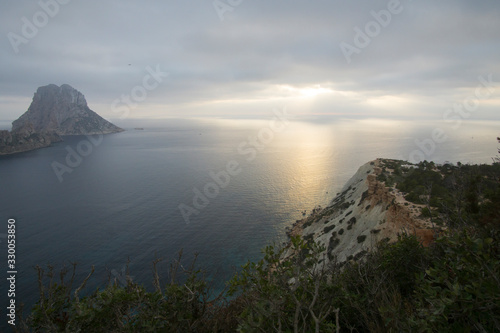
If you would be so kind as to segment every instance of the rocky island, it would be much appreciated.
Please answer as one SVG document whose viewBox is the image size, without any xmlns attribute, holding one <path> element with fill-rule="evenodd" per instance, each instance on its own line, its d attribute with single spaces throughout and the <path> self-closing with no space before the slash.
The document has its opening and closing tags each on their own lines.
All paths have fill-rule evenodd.
<svg viewBox="0 0 500 333">
<path fill-rule="evenodd" d="M 50 84 L 38 88 L 29 109 L 19 118 L 13 122 L 11 132 L 4 130 L 0 132 L 0 155 L 27 151 L 49 146 L 53 142 L 63 141 L 61 136 L 70 135 L 84 135 L 117 133 L 123 130 L 101 117 L 89 108 L 83 94 L 66 83 L 60 86 Z"/>
</svg>

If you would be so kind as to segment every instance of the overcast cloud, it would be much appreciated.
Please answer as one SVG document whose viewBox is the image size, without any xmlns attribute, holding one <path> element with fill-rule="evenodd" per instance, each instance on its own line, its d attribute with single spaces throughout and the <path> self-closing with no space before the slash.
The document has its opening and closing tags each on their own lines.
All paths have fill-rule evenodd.
<svg viewBox="0 0 500 333">
<path fill-rule="evenodd" d="M 272 108 L 286 106 L 298 115 L 338 115 L 342 117 L 372 117 L 418 119 L 441 119 L 446 109 L 474 94 L 481 81 L 477 77 L 491 75 L 496 89 L 492 94 L 482 98 L 479 107 L 471 117 L 477 119 L 499 119 L 500 83 L 500 1 L 496 0 L 400 0 L 311 0 L 220 0 L 217 11 L 212 0 L 197 1 L 63 0 L 18 1 L 0 1 L 1 60 L 0 77 L 0 120 L 14 120 L 27 110 L 37 87 L 49 84 L 69 84 L 84 94 L 91 109 L 108 119 L 115 119 L 122 115 L 116 101 L 142 85 L 149 68 L 170 73 L 161 78 L 157 87 L 147 90 L 147 97 L 136 100 L 126 117 L 133 118 L 197 117 L 256 117 L 268 115 Z M 369 29 L 369 46 L 362 40 L 355 41 L 356 27 Z M 390 19 L 382 15 L 378 24 L 372 13 L 393 9 Z M 356 48 L 356 52 L 346 53 L 346 44 Z M 26 20 L 37 29 L 36 33 L 26 27 Z"/>
</svg>

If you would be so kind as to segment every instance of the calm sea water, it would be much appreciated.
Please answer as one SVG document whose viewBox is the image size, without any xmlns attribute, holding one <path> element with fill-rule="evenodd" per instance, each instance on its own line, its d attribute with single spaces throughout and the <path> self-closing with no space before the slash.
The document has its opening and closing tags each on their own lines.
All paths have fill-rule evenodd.
<svg viewBox="0 0 500 333">
<path fill-rule="evenodd" d="M 199 265 L 207 269 L 219 289 L 245 261 L 260 259 L 260 249 L 273 242 L 286 241 L 285 229 L 302 216 L 302 211 L 327 204 L 362 164 L 378 157 L 409 159 L 414 151 L 420 149 L 428 160 L 457 162 L 489 163 L 496 153 L 499 122 L 469 122 L 456 129 L 444 124 L 377 120 L 340 120 L 329 122 L 292 122 L 281 132 L 273 132 L 267 120 L 220 120 L 169 121 L 165 123 L 144 122 L 144 130 L 132 130 L 105 136 L 71 172 L 63 174 L 61 183 L 51 165 L 55 162 L 66 164 L 67 149 L 90 148 L 81 143 L 86 137 L 70 137 L 48 148 L 0 158 L 0 234 L 7 232 L 7 219 L 16 218 L 16 266 L 17 270 L 16 301 L 32 304 L 38 295 L 34 266 L 51 264 L 57 267 L 77 261 L 80 280 L 95 266 L 97 271 L 87 286 L 92 290 L 105 283 L 110 272 L 120 275 L 128 259 L 131 273 L 135 281 L 151 286 L 151 265 L 156 256 L 166 259 L 160 269 L 166 283 L 167 263 L 183 248 L 186 264 L 195 253 L 199 253 Z M 206 185 L 213 182 L 210 173 L 225 170 L 229 161 L 238 164 L 238 174 L 231 177 L 225 188 L 211 189 L 209 203 L 198 201 L 203 207 L 186 222 L 179 208 L 180 203 L 192 207 L 196 189 L 203 192 Z M 440 126 L 449 138 L 444 142 L 431 144 L 432 131 Z M 7 305 L 6 289 L 3 281 L 1 289 L 2 309 Z M 5 238 L 0 238 L 2 253 L 7 254 Z M 251 141 L 260 135 L 259 144 L 253 147 Z"/>
</svg>

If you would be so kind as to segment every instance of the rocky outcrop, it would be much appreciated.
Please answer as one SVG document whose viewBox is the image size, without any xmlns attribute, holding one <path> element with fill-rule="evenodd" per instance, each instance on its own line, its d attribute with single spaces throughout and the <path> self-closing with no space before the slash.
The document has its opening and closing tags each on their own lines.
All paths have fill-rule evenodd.
<svg viewBox="0 0 500 333">
<path fill-rule="evenodd" d="M 59 86 L 51 84 L 37 89 L 29 109 L 19 118 L 13 122 L 12 131 L 0 131 L 0 155 L 22 152 L 49 146 L 53 142 L 62 141 L 61 136 L 68 135 L 85 135 L 117 133 L 124 130 L 109 122 L 98 115 L 88 107 L 84 95 L 67 84 Z"/>
<path fill-rule="evenodd" d="M 54 132 L 50 133 L 46 133 L 26 132 L 25 131 L 12 133 L 6 130 L 0 130 L 0 155 L 10 154 L 28 151 L 49 146 L 51 143 L 62 141 L 61 137 Z"/>
<path fill-rule="evenodd" d="M 32 127 L 34 131 L 39 133 L 48 132 L 54 132 L 60 135 L 77 135 L 106 134 L 124 131 L 123 130 L 104 119 L 89 108 L 83 94 L 66 84 L 59 86 L 51 84 L 37 89 L 32 102 L 28 110 L 20 118 L 13 122 L 12 132 L 22 131 L 28 127 Z"/>
<path fill-rule="evenodd" d="M 394 187 L 389 187 L 383 182 L 377 179 L 383 169 L 387 170 L 385 164 L 387 160 L 379 159 L 363 165 L 351 179 L 347 182 L 342 190 L 326 208 L 315 209 L 311 215 L 304 219 L 297 221 L 290 232 L 291 236 L 300 235 L 307 240 L 313 240 L 326 247 L 325 260 L 341 262 L 359 259 L 374 248 L 379 241 L 384 240 L 391 242 L 397 240 L 398 234 L 404 233 L 415 234 L 425 246 L 429 245 L 438 231 L 428 218 L 424 218 L 421 214 L 422 206 L 406 201 L 403 194 Z"/>
</svg>

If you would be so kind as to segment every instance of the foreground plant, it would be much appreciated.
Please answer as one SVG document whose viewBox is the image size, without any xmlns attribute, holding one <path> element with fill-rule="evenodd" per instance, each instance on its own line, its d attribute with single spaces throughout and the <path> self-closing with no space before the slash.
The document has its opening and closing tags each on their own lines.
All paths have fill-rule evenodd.
<svg viewBox="0 0 500 333">
<path fill-rule="evenodd" d="M 323 265 L 324 248 L 313 242 L 308 243 L 296 236 L 291 241 L 290 248 L 281 248 L 277 249 L 273 246 L 266 247 L 263 259 L 256 263 L 250 262 L 243 266 L 242 271 L 231 280 L 230 295 L 238 294 L 245 307 L 240 319 L 239 330 L 243 332 L 259 331 L 264 332 L 334 332 L 339 330 L 338 317 L 338 309 L 334 308 L 330 296 L 325 290 L 330 288 L 328 281 L 330 270 Z M 332 313 L 336 313 L 337 319 L 336 323 L 329 320 Z"/>
</svg>

